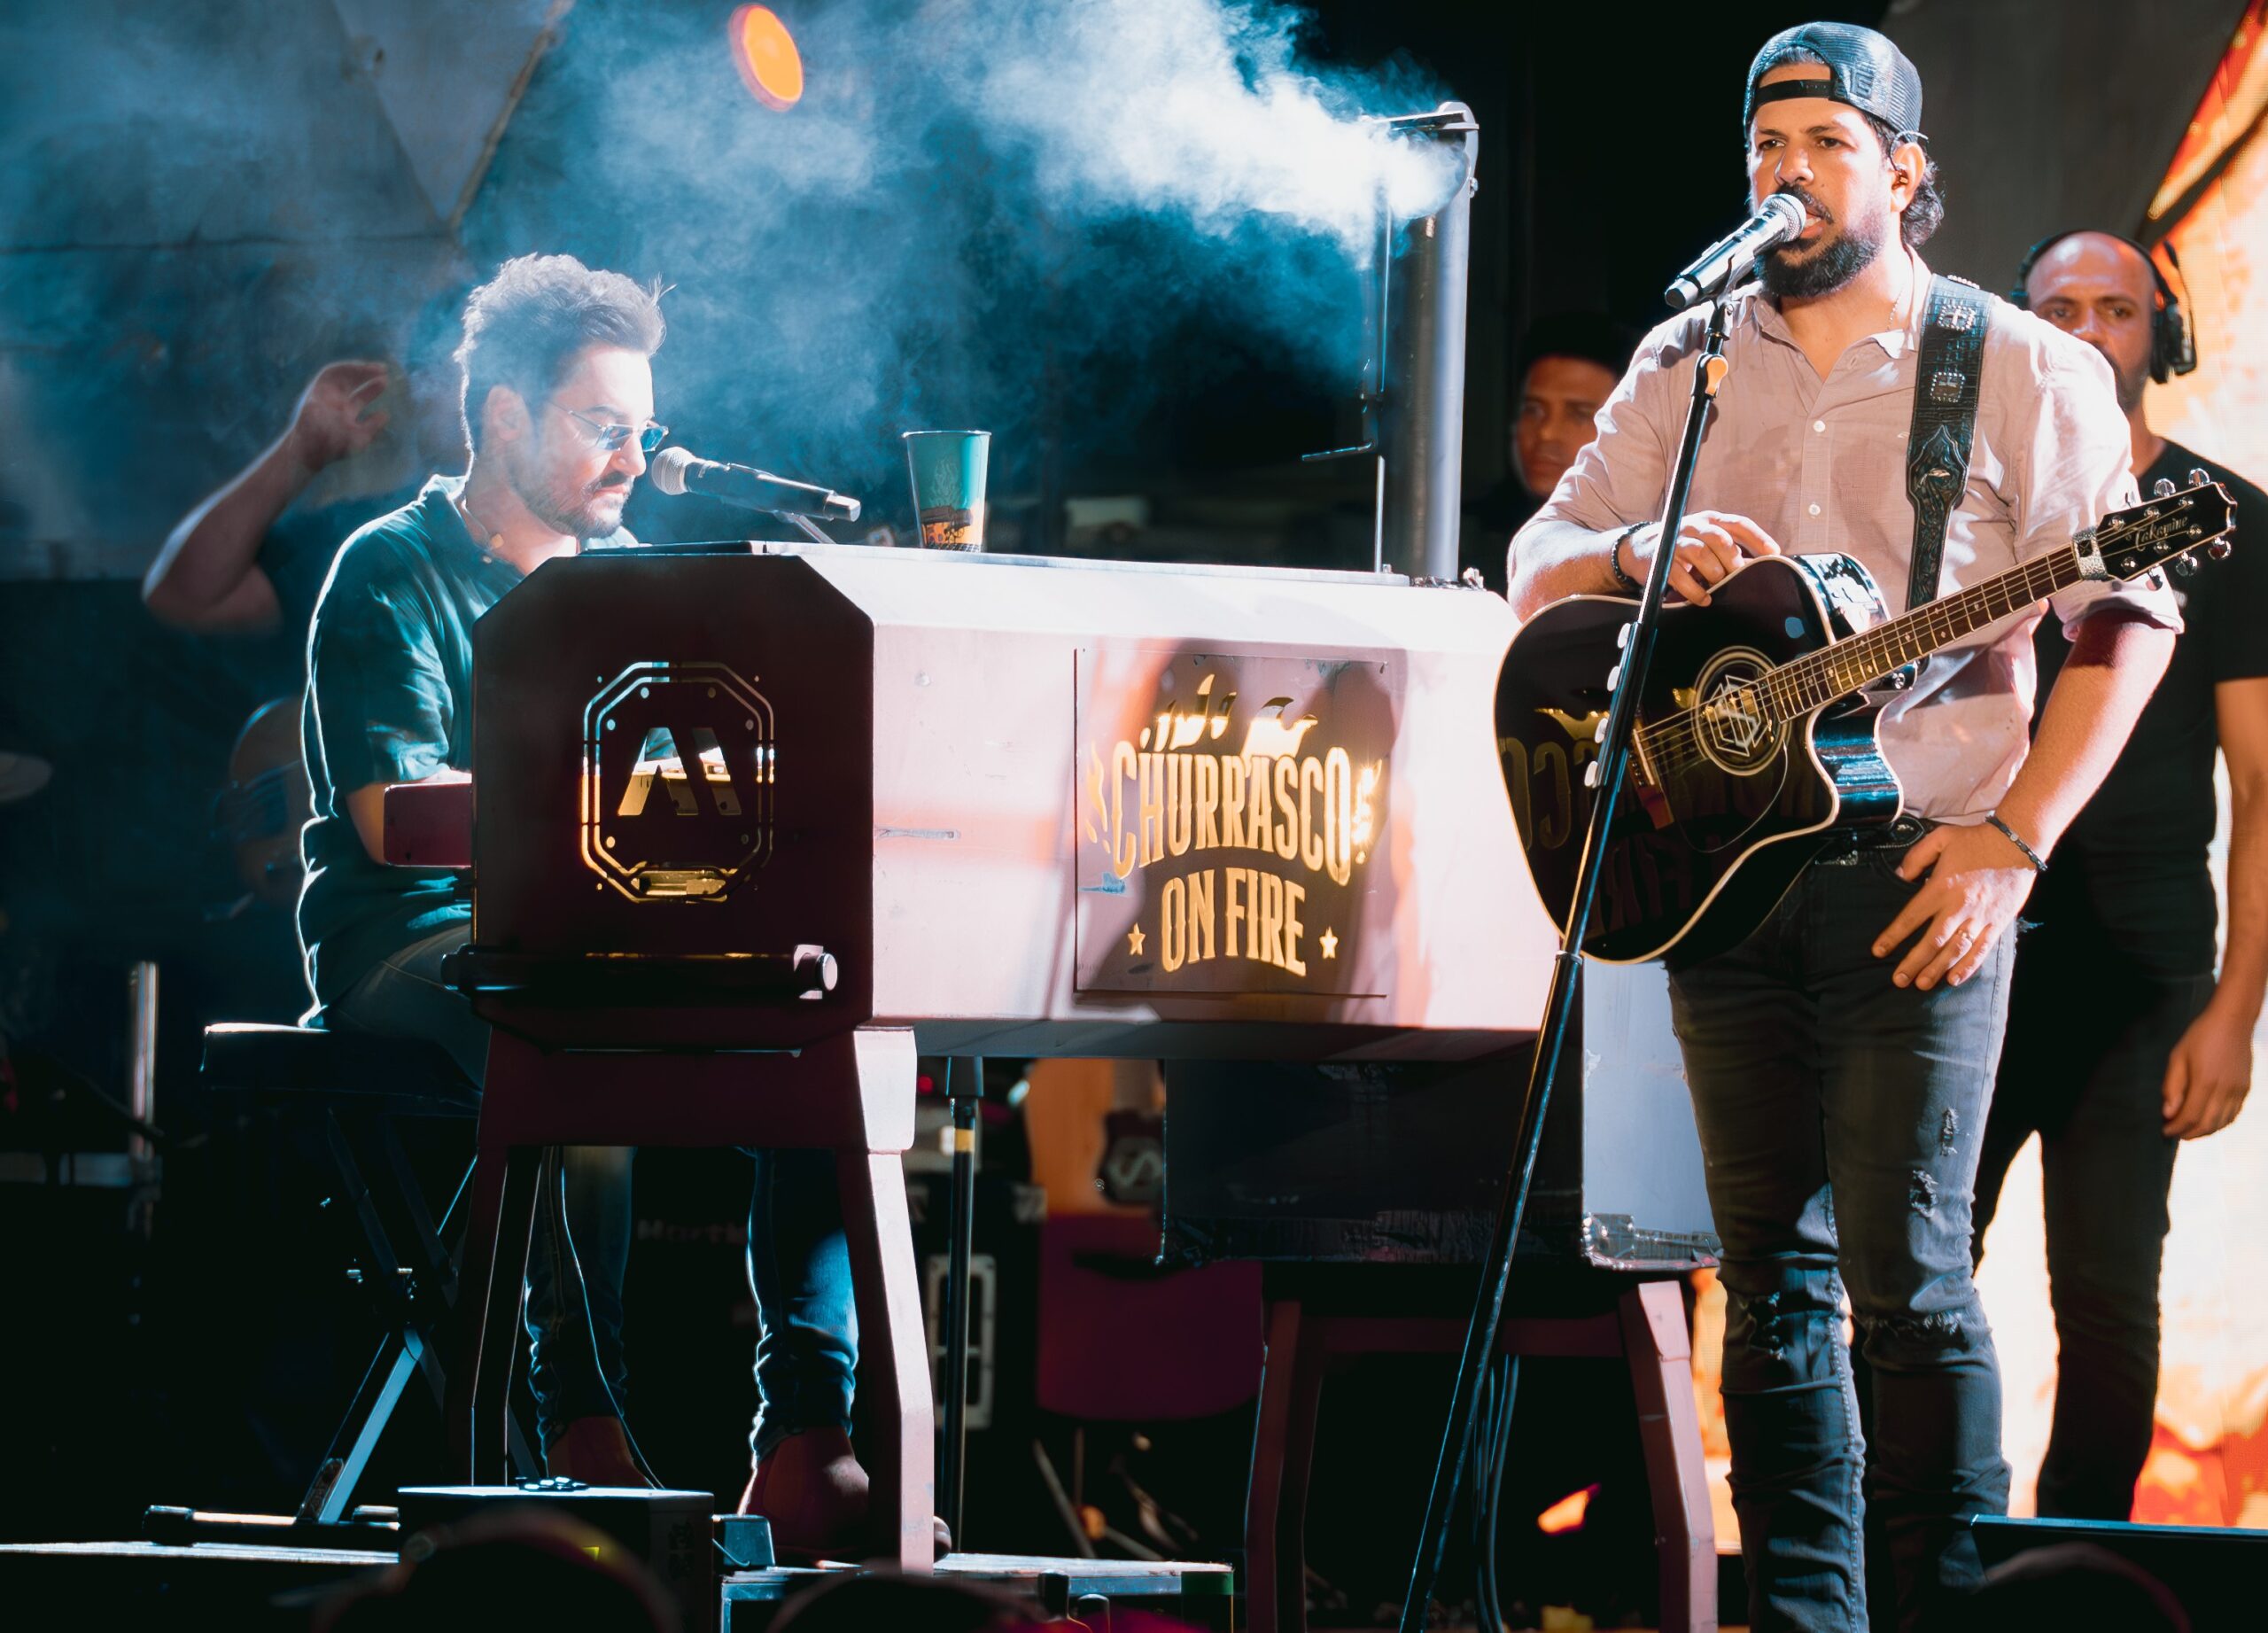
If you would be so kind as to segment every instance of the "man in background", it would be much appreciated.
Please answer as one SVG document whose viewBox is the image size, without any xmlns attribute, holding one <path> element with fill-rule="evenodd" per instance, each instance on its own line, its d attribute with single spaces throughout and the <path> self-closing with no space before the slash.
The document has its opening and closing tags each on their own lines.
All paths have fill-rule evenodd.
<svg viewBox="0 0 2268 1633">
<path fill-rule="evenodd" d="M 1526 522 L 1551 493 L 1594 433 L 1593 419 L 1628 365 L 1638 338 L 1632 330 L 1603 315 L 1569 314 L 1538 320 L 1524 336 L 1512 377 L 1511 422 L 1507 437 L 1510 472 L 1472 502 L 1466 514 L 1460 565 L 1478 568 L 1490 589 L 1504 591 L 1503 540 Z"/>
<path fill-rule="evenodd" d="M 2050 1517 L 2125 1520 L 2151 1442 L 2159 1364 L 2159 1279 L 2178 1144 L 2225 1129 L 2240 1112 L 2252 1077 L 2251 1039 L 2268 981 L 2268 496 L 2213 462 L 2154 432 L 2144 408 L 2146 385 L 2194 367 L 2194 350 L 2173 292 L 2140 246 L 2114 234 L 2078 230 L 2043 242 L 2027 258 L 2012 297 L 2096 350 L 2109 362 L 2132 435 L 2132 467 L 2146 496 L 2160 478 L 2184 488 L 2201 467 L 2237 499 L 2235 550 L 2172 584 L 2186 624 L 2164 675 L 2106 780 L 2068 830 L 2027 909 L 2036 926 L 2018 945 L 2006 1040 L 1979 1163 L 1975 1239 L 1979 1253 L 2011 1159 L 2035 1131 L 2041 1139 L 2047 1261 L 2060 1352 L 2052 1435 L 2038 1481 L 2039 1512 Z M 2232 796 L 2227 944 L 2218 982 L 2214 974 L 2217 906 L 2206 854 L 2218 820 L 2213 778 L 2216 747 L 2227 758 Z M 2051 610 L 2036 635 L 2043 697 L 2071 649 L 2061 622 Z"/>
<path fill-rule="evenodd" d="M 195 632 L 259 634 L 281 626 L 304 626 L 334 552 L 361 525 L 397 509 L 414 497 L 423 471 L 462 470 L 466 458 L 465 435 L 450 356 L 463 294 L 459 288 L 429 304 L 415 322 L 399 377 L 383 361 L 336 361 L 320 369 L 305 387 L 283 433 L 248 464 L 183 517 L 167 536 L 143 580 L 144 603 L 160 621 Z M 406 483 L 394 472 L 375 494 L 294 510 L 294 505 L 320 477 L 344 461 L 370 452 L 391 426 L 404 448 L 395 460 L 416 472 Z M 408 424 L 392 424 L 406 398 Z"/>
</svg>

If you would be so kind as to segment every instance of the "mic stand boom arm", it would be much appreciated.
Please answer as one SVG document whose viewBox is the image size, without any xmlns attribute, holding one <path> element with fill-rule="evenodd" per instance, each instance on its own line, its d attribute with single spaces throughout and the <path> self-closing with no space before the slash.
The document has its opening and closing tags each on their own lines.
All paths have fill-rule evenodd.
<svg viewBox="0 0 2268 1633">
<path fill-rule="evenodd" d="M 1482 1377 L 1496 1347 L 1518 1232 L 1528 1194 L 1548 1103 L 1573 1014 L 1582 945 L 1603 870 L 1604 851 L 1628 765 L 1637 706 L 1647 676 L 1667 582 L 1708 413 L 1728 366 L 1723 355 L 1728 311 L 1721 297 L 1713 304 L 1705 347 L 1697 360 L 1689 411 L 1667 494 L 1662 535 L 1648 572 L 1613 689 L 1601 751 L 1593 762 L 1598 792 L 1587 826 L 1573 899 L 1562 930 L 1513 1148 L 1514 1166 L 1501 1186 L 1495 1225 L 1464 1342 L 1400 1629 L 1402 1633 L 1424 1633 L 1429 1603 L 1439 1575 L 1450 1512 L 1460 1487 Z"/>
</svg>

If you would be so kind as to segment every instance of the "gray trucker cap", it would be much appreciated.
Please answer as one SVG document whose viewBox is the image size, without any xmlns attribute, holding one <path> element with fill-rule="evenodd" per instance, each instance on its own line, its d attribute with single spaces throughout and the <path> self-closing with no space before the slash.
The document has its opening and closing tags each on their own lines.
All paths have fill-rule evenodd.
<svg viewBox="0 0 2268 1633">
<path fill-rule="evenodd" d="M 1820 96 L 1845 104 L 1888 122 L 1898 133 L 1919 135 L 1922 100 L 1921 80 L 1914 66 L 1886 36 L 1872 29 L 1848 24 L 1817 22 L 1790 27 L 1772 37 L 1757 54 L 1748 73 L 1743 119 L 1744 142 L 1759 103 Z M 1780 82 L 1764 88 L 1758 82 L 1770 70 L 1789 64 L 1823 63 L 1829 73 L 1825 82 L 1814 78 Z"/>
</svg>

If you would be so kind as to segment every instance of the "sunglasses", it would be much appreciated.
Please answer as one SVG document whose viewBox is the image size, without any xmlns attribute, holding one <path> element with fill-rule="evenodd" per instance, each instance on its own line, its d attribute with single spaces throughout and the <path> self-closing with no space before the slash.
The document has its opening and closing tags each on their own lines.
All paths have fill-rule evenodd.
<svg viewBox="0 0 2268 1633">
<path fill-rule="evenodd" d="M 623 424 L 602 423 L 551 399 L 550 404 L 587 428 L 597 446 L 606 451 L 618 450 L 635 436 L 642 452 L 650 455 L 656 450 L 668 434 L 669 427 L 651 422 L 641 431 Z"/>
</svg>

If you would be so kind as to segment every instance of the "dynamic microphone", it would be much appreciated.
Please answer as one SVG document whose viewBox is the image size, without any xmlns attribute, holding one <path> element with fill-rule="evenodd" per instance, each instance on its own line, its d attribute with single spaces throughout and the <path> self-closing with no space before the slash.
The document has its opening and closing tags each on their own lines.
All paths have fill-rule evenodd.
<svg viewBox="0 0 2268 1633">
<path fill-rule="evenodd" d="M 1803 204 L 1792 196 L 1783 193 L 1768 197 L 1747 222 L 1708 248 L 1679 275 L 1665 292 L 1664 299 L 1672 311 L 1682 311 L 1705 296 L 1713 296 L 1743 280 L 1767 251 L 1792 240 L 1805 229 L 1807 218 Z"/>
<path fill-rule="evenodd" d="M 783 516 L 854 523 L 860 517 L 861 502 L 818 486 L 789 480 L 750 467 L 703 459 L 682 447 L 671 447 L 654 455 L 649 468 L 654 486 L 668 495 L 698 493 L 741 508 Z"/>
</svg>

